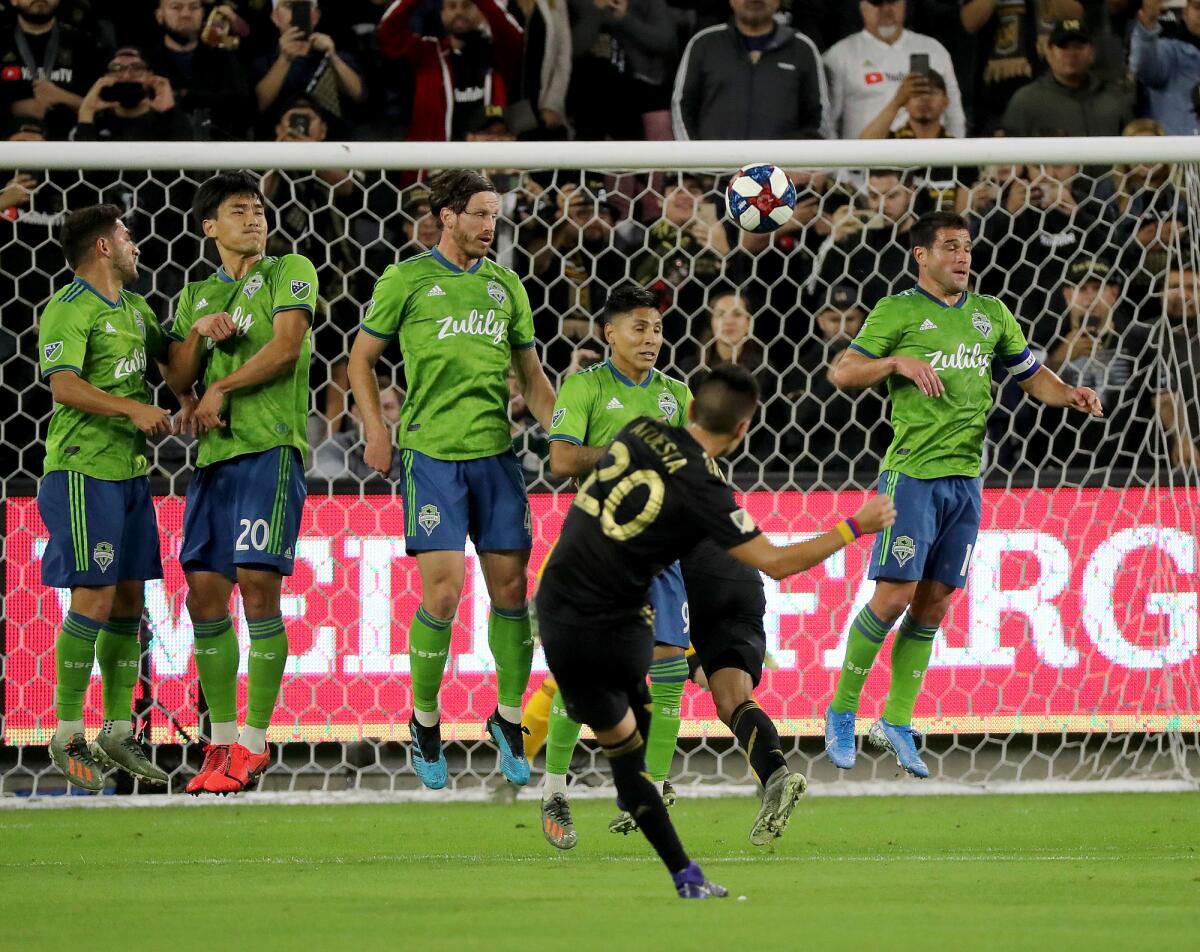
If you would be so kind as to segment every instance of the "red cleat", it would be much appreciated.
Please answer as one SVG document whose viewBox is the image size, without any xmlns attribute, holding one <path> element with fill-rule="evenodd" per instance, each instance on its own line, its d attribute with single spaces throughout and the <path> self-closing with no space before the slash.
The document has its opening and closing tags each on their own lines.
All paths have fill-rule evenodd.
<svg viewBox="0 0 1200 952">
<path fill-rule="evenodd" d="M 209 744 L 204 747 L 205 755 L 200 771 L 186 786 L 186 792 L 193 795 L 198 795 L 206 790 L 206 784 L 210 776 L 214 773 L 221 774 L 226 770 L 229 758 L 230 745 L 217 745 Z"/>
<path fill-rule="evenodd" d="M 230 746 L 227 761 L 222 765 L 223 769 L 213 771 L 205 781 L 204 788 L 207 792 L 224 794 L 240 792 L 251 786 L 269 765 L 270 757 L 269 749 L 265 749 L 261 754 L 255 754 L 239 743 Z"/>
</svg>

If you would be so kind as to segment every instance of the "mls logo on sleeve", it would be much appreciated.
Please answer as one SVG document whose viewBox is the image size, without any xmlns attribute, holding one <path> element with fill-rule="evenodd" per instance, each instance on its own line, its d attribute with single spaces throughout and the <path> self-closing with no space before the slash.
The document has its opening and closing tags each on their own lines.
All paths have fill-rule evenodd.
<svg viewBox="0 0 1200 952">
<path fill-rule="evenodd" d="M 892 554 L 897 560 L 902 568 L 915 556 L 915 545 L 914 541 L 911 537 L 904 535 L 896 538 L 892 545 L 891 550 Z"/>
<path fill-rule="evenodd" d="M 660 409 L 668 419 L 672 418 L 677 414 L 679 407 L 678 403 L 673 394 L 666 390 L 659 393 L 657 402 Z"/>
<path fill-rule="evenodd" d="M 290 284 L 291 294 L 298 300 L 305 300 L 309 295 L 311 286 L 309 282 L 294 280 Z"/>
<path fill-rule="evenodd" d="M 981 311 L 974 311 L 972 314 L 972 324 L 985 338 L 989 336 L 992 328 L 991 322 L 987 315 Z"/>
<path fill-rule="evenodd" d="M 551 428 L 556 428 L 561 422 L 566 415 L 567 409 L 565 408 L 559 408 L 553 412 L 551 423 Z"/>
<path fill-rule="evenodd" d="M 243 288 L 243 294 L 250 300 L 254 295 L 263 285 L 263 281 L 261 275 L 255 274 L 247 281 Z M 293 283 L 293 290 L 294 292 L 295 283 Z"/>
<path fill-rule="evenodd" d="M 441 522 L 440 512 L 436 505 L 428 504 L 419 509 L 418 519 L 418 523 L 426 532 L 427 536 L 430 536 L 432 532 Z"/>
<path fill-rule="evenodd" d="M 507 299 L 507 295 L 502 285 L 495 281 L 489 281 L 487 285 L 487 292 L 492 299 L 500 306 L 504 305 Z"/>
<path fill-rule="evenodd" d="M 115 559 L 115 551 L 113 545 L 108 542 L 99 542 L 95 547 L 93 553 L 93 559 L 100 568 L 102 572 L 106 572 Z"/>
<path fill-rule="evenodd" d="M 63 350 L 63 341 L 55 341 L 45 345 L 44 350 L 45 359 L 49 362 L 55 362 L 60 358 Z"/>
</svg>

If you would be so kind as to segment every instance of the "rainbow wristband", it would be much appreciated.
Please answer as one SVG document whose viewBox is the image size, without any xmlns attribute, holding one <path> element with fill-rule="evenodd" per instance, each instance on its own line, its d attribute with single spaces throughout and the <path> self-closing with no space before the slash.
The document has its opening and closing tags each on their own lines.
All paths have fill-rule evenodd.
<svg viewBox="0 0 1200 952">
<path fill-rule="evenodd" d="M 838 523 L 836 529 L 846 545 L 849 545 L 862 535 L 862 533 L 856 521 L 852 518 L 848 518 Z"/>
</svg>

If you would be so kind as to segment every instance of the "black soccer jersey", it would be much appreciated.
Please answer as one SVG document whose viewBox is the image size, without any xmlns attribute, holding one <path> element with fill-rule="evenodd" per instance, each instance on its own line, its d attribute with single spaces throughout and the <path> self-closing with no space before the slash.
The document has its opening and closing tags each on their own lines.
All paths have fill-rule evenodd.
<svg viewBox="0 0 1200 952">
<path fill-rule="evenodd" d="M 723 548 L 733 548 L 761 534 L 748 514 L 738 505 L 716 462 L 710 459 L 688 431 L 643 416 L 622 429 L 597 466 L 580 487 L 544 573 L 538 603 L 558 617 L 571 616 L 586 624 L 602 626 L 607 622 L 642 611 L 651 579 L 707 537 Z"/>
</svg>

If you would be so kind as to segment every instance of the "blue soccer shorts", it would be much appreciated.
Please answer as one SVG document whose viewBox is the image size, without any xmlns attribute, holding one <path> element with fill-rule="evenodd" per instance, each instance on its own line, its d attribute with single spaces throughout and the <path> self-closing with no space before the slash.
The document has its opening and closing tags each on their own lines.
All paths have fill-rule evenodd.
<svg viewBox="0 0 1200 952">
<path fill-rule="evenodd" d="M 46 475 L 40 485 L 37 500 L 39 512 L 49 532 L 49 541 L 42 560 L 42 580 L 45 585 L 58 588 L 85 586 L 105 587 L 129 580 L 159 579 L 163 577 L 157 519 L 148 480 L 144 477 L 115 481 L 98 479 L 72 471 L 55 471 Z"/>
<path fill-rule="evenodd" d="M 689 647 L 690 625 L 688 601 L 679 561 L 668 567 L 652 580 L 649 591 L 649 601 L 655 613 L 654 622 L 654 639 L 656 643 L 674 646 L 685 650 Z"/>
<path fill-rule="evenodd" d="M 187 490 L 183 542 L 179 558 L 185 572 L 212 571 L 236 581 L 237 566 L 273 570 L 286 577 L 293 573 L 294 554 L 307 494 L 302 457 L 296 448 L 288 446 L 236 457 L 198 469 Z"/>
<path fill-rule="evenodd" d="M 512 451 L 478 459 L 450 461 L 437 459 L 413 450 L 401 450 L 401 490 L 405 519 L 405 545 L 407 554 L 435 551 L 463 551 L 469 535 L 477 551 L 529 551 L 532 547 L 532 529 L 529 502 L 519 462 Z"/>
<path fill-rule="evenodd" d="M 933 579 L 955 588 L 964 588 L 980 525 L 982 509 L 981 479 L 977 477 L 947 477 L 921 479 L 892 471 L 884 471 L 880 477 L 880 491 L 893 499 L 897 512 L 896 525 L 876 535 L 868 573 L 868 578 L 907 582 Z"/>
</svg>

